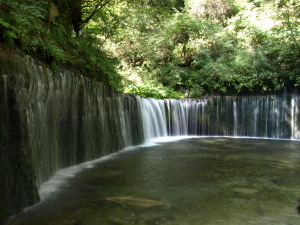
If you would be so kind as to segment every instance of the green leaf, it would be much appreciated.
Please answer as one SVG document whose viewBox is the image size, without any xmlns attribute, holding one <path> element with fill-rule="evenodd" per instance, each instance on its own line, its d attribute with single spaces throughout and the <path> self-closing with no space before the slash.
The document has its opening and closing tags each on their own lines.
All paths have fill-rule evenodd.
<svg viewBox="0 0 300 225">
<path fill-rule="evenodd" d="M 3 18 L 0 18 L 0 25 L 1 25 L 6 28 L 10 28 L 11 26 L 11 25 L 3 20 Z"/>
<path fill-rule="evenodd" d="M 11 31 L 6 31 L 5 34 L 6 37 L 8 37 L 16 39 L 18 38 L 15 32 Z"/>
</svg>

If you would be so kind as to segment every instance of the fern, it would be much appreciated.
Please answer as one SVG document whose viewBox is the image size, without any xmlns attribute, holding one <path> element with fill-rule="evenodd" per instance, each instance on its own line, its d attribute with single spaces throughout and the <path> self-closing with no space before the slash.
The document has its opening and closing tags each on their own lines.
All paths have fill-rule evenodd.
<svg viewBox="0 0 300 225">
<path fill-rule="evenodd" d="M 19 33 L 17 28 L 13 26 L 9 23 L 3 20 L 5 19 L 1 18 L 0 19 L 0 30 L 1 30 L 0 34 L 3 38 L 6 44 L 10 46 L 14 46 L 15 42 L 18 38 Z"/>
</svg>

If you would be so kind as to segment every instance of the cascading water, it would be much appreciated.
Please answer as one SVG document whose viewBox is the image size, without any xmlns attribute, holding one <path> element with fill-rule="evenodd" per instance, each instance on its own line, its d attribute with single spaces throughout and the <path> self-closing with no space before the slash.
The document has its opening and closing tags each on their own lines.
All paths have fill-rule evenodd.
<svg viewBox="0 0 300 225">
<path fill-rule="evenodd" d="M 50 71 L 41 67 L 36 66 L 25 80 L 22 73 L 16 75 L 17 79 L 16 87 L 18 100 L 21 108 L 25 109 L 27 117 L 29 129 L 29 135 L 37 165 L 39 181 L 41 182 L 47 179 L 58 169 L 103 156 L 112 153 L 129 146 L 138 144 L 143 141 L 143 130 L 138 107 L 136 96 L 117 94 L 101 84 L 95 84 L 87 79 L 65 72 L 54 74 Z"/>
<path fill-rule="evenodd" d="M 234 101 L 233 104 L 233 108 L 234 122 L 234 130 L 233 135 L 236 136 L 237 136 L 238 132 L 237 127 L 237 112 L 236 101 Z"/>
<path fill-rule="evenodd" d="M 167 115 L 169 119 L 168 130 L 170 135 L 176 136 L 183 135 L 187 135 L 188 133 L 188 125 L 187 127 L 188 121 L 188 113 L 193 111 L 189 109 L 189 102 L 184 101 L 180 101 L 172 99 L 170 100 L 166 100 L 167 109 L 168 114 Z"/>
<path fill-rule="evenodd" d="M 164 101 L 160 100 L 150 99 L 143 99 L 139 97 L 137 97 L 141 111 L 142 120 L 143 124 L 144 130 L 145 141 L 150 140 L 156 137 L 163 137 L 168 135 L 166 124 L 166 115 L 164 105 Z"/>
<path fill-rule="evenodd" d="M 146 99 L 131 95 L 124 95 L 111 91 L 106 87 L 100 84 L 95 84 L 87 79 L 79 76 L 75 76 L 70 72 L 60 72 L 54 73 L 40 65 L 36 65 L 31 58 L 27 57 L 22 59 L 26 69 L 13 75 L 19 107 L 26 111 L 29 134 L 40 182 L 44 181 L 58 169 L 89 160 L 114 152 L 129 146 L 138 144 L 156 137 L 187 135 L 209 135 L 242 136 L 299 139 L 299 96 L 295 94 L 275 96 L 217 97 L 198 100 L 180 100 L 168 99 L 164 100 Z M 2 75 L 4 90 L 7 85 L 7 80 L 12 76 Z"/>
<path fill-rule="evenodd" d="M 295 96 L 292 96 L 291 103 L 291 137 L 293 139 L 298 139 L 300 138 L 299 123 L 299 97 Z"/>
<path fill-rule="evenodd" d="M 167 108 L 168 133 L 171 135 L 205 135 L 238 136 L 276 138 L 295 139 L 299 139 L 299 96 L 296 94 L 285 94 L 283 95 L 233 97 L 216 97 L 199 100 L 165 100 L 165 104 Z"/>
<path fill-rule="evenodd" d="M 70 72 L 62 72 L 54 73 L 44 67 L 36 65 L 31 58 L 26 57 L 23 63 L 27 65 L 26 70 L 13 75 L 19 107 L 26 111 L 29 134 L 38 173 L 39 182 L 46 180 L 58 169 L 89 160 L 115 152 L 128 146 L 139 144 L 157 137 L 187 135 L 214 135 L 282 138 L 299 139 L 299 96 L 295 94 L 272 96 L 222 97 L 215 97 L 198 100 L 177 100 L 173 99 L 159 100 L 142 98 L 131 95 L 125 95 L 110 91 L 107 87 L 100 84 L 95 84 L 87 79 L 79 76 L 75 76 Z M 5 87 L 10 76 L 2 75 L 3 83 Z"/>
</svg>

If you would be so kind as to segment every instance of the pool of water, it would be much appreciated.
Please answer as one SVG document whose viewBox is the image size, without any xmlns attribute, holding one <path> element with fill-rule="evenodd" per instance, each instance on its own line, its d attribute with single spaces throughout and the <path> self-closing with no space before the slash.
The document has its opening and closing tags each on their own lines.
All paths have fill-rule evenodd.
<svg viewBox="0 0 300 225">
<path fill-rule="evenodd" d="M 146 147 L 140 147 L 130 151 L 125 151 L 80 172 L 38 204 L 25 210 L 7 221 L 6 225 L 163 225 L 171 224 L 178 225 L 241 225 L 245 224 L 282 225 L 295 225 L 300 224 L 300 217 L 296 209 L 300 195 L 300 142 L 294 141 L 254 139 L 209 138 L 193 138 Z"/>
</svg>

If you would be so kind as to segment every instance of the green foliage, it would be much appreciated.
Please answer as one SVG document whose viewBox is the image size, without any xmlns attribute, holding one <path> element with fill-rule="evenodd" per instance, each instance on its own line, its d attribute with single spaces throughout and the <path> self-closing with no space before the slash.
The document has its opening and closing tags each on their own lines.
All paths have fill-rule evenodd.
<svg viewBox="0 0 300 225">
<path fill-rule="evenodd" d="M 191 11 L 165 11 L 165 14 L 158 16 L 158 12 L 154 8 L 148 7 L 141 13 L 134 7 L 130 9 L 133 15 L 123 22 L 122 29 L 115 33 L 106 48 L 122 61 L 122 70 L 128 70 L 140 77 L 144 84 L 154 80 L 166 87 L 190 97 L 198 97 L 205 94 L 240 94 L 258 92 L 269 92 L 281 90 L 285 87 L 299 85 L 300 75 L 299 39 L 300 35 L 299 24 L 299 5 L 296 0 L 276 1 L 222 1 L 215 2 L 204 0 L 210 4 L 219 4 L 220 14 L 215 14 L 200 16 L 195 14 Z M 136 93 L 133 89 L 128 89 Z"/>
<path fill-rule="evenodd" d="M 300 5 L 298 0 L 221 0 L 215 1 L 207 0 L 195 1 L 169 0 L 165 1 L 155 0 L 115 0 L 95 0 L 91 1 L 79 0 L 74 1 L 66 0 L 52 0 L 58 6 L 58 16 L 51 16 L 48 11 L 50 7 L 47 0 L 1 0 L 0 5 L 0 40 L 11 46 L 16 46 L 48 63 L 54 67 L 62 64 L 75 67 L 91 78 L 106 82 L 118 90 L 147 97 L 165 98 L 169 97 L 180 98 L 183 92 L 186 97 L 197 97 L 208 94 L 237 94 L 278 91 L 285 87 L 300 86 Z M 198 7 L 191 8 L 192 4 Z"/>
</svg>

